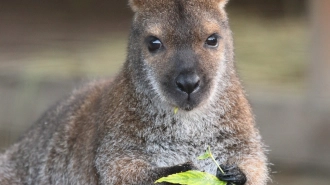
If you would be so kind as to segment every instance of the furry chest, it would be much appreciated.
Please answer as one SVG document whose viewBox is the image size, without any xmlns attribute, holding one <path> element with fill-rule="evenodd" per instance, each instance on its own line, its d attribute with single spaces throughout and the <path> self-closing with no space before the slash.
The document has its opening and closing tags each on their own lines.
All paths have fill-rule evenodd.
<svg viewBox="0 0 330 185">
<path fill-rule="evenodd" d="M 150 158 L 151 162 L 155 165 L 159 167 L 166 167 L 184 163 L 189 161 L 193 163 L 198 169 L 198 170 L 203 171 L 214 174 L 216 173 L 216 166 L 212 160 L 210 159 L 202 160 L 198 160 L 198 157 L 203 154 L 204 154 L 208 146 L 206 145 L 199 145 L 197 146 L 190 143 L 181 144 L 169 143 L 165 145 L 155 145 L 151 148 L 149 148 L 149 152 L 153 153 L 152 154 Z"/>
</svg>

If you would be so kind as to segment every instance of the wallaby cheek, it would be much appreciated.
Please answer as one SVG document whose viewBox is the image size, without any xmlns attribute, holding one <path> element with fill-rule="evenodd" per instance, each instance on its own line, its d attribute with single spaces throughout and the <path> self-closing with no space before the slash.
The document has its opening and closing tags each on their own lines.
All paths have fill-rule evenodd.
<svg viewBox="0 0 330 185">
<path fill-rule="evenodd" d="M 212 79 L 216 77 L 220 70 L 226 66 L 224 64 L 223 66 L 224 59 L 223 54 L 221 51 L 214 53 L 207 53 L 204 51 L 198 51 L 199 54 L 199 58 L 200 68 L 203 74 L 207 76 L 207 78 Z"/>
</svg>

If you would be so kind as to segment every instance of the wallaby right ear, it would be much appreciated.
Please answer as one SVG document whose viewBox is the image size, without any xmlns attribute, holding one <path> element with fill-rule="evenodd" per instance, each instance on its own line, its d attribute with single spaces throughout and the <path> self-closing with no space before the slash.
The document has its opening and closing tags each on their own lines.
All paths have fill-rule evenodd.
<svg viewBox="0 0 330 185">
<path fill-rule="evenodd" d="M 144 0 L 129 0 L 129 4 L 131 8 L 133 11 L 133 12 L 137 12 L 143 5 L 144 4 Z"/>
</svg>

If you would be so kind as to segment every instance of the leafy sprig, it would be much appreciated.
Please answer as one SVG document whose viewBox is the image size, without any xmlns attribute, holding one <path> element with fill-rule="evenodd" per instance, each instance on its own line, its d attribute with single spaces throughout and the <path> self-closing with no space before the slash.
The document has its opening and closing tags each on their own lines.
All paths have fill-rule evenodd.
<svg viewBox="0 0 330 185">
<path fill-rule="evenodd" d="M 217 177 L 213 175 L 208 173 L 195 170 L 191 170 L 189 171 L 183 172 L 170 175 L 166 177 L 163 177 L 154 182 L 156 183 L 165 182 L 166 182 L 184 185 L 226 185 L 227 183 L 223 181 L 220 181 Z M 208 147 L 208 150 L 202 155 L 197 158 L 200 160 L 204 160 L 210 158 L 212 159 L 222 173 L 224 173 L 220 166 L 216 161 L 211 152 L 210 147 Z"/>
<path fill-rule="evenodd" d="M 200 160 L 204 160 L 210 158 L 212 159 L 215 164 L 216 164 L 220 171 L 224 174 L 224 172 L 213 156 L 213 155 L 210 149 L 210 146 L 208 146 L 208 150 L 202 155 L 197 158 Z"/>
</svg>

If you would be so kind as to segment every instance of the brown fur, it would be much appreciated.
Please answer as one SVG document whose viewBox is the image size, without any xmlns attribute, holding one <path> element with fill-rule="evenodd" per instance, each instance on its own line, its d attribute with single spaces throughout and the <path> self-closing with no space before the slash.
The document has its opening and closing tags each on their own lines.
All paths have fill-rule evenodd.
<svg viewBox="0 0 330 185">
<path fill-rule="evenodd" d="M 234 68 L 233 42 L 224 7 L 226 0 L 162 0 L 158 1 L 146 0 L 130 0 L 129 3 L 135 13 L 129 43 L 127 60 L 122 70 L 114 80 L 105 80 L 97 81 L 75 91 L 66 99 L 47 111 L 25 135 L 21 140 L 0 156 L 0 184 L 6 185 L 35 184 L 138 184 L 149 185 L 162 176 L 192 169 L 204 170 L 215 174 L 216 166 L 210 161 L 196 161 L 197 156 L 202 155 L 209 144 L 218 162 L 229 165 L 236 164 L 247 177 L 246 185 L 265 185 L 268 179 L 267 161 L 259 133 L 256 128 L 251 110 Z M 175 77 L 183 74 L 193 74 L 200 77 L 199 86 L 189 95 L 178 88 Z M 162 48 L 155 52 L 150 52 L 147 45 L 150 35 L 159 38 L 162 42 Z M 209 47 L 204 41 L 215 32 L 219 37 L 218 47 Z M 177 114 L 173 113 L 175 106 L 179 108 Z"/>
</svg>

